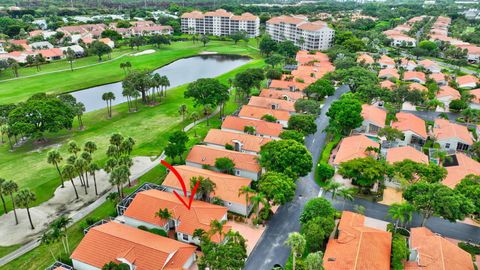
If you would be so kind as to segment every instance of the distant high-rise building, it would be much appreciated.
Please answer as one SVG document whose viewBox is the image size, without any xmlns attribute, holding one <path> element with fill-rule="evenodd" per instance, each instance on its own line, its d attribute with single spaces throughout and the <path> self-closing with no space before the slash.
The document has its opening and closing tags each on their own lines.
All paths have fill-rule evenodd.
<svg viewBox="0 0 480 270">
<path fill-rule="evenodd" d="M 334 35 L 334 30 L 328 27 L 327 23 L 321 21 L 309 22 L 305 16 L 280 16 L 278 17 L 274 17 L 267 21 L 266 26 L 266 32 L 276 41 L 281 41 L 288 40 L 294 42 L 294 44 L 304 50 L 326 50 L 332 46 Z"/>
<path fill-rule="evenodd" d="M 194 34 L 203 34 L 219 36 L 227 36 L 241 31 L 245 31 L 249 37 L 255 37 L 259 35 L 260 19 L 256 16 L 250 13 L 244 13 L 241 15 L 235 15 L 222 9 L 218 9 L 215 11 L 203 13 L 199 11 L 193 11 L 188 13 L 184 13 L 181 17 L 181 29 L 183 33 Z"/>
</svg>

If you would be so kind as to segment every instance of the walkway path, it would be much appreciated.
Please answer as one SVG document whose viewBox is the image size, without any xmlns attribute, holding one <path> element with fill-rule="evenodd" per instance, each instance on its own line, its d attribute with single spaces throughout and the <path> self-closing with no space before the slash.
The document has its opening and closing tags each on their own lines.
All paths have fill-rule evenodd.
<svg viewBox="0 0 480 270">
<path fill-rule="evenodd" d="M 103 195 L 89 205 L 69 216 L 73 220 L 72 225 L 82 219 L 104 203 L 107 199 L 108 194 L 112 191 L 116 191 L 112 188 Z M 0 258 L 0 267 L 10 262 L 32 250 L 40 245 L 39 240 L 32 240 L 4 257 Z M 158 165 L 160 161 L 166 157 L 163 151 L 159 157 L 152 161 L 152 163 L 140 172 L 134 174 L 129 178 L 133 181 L 139 178 L 145 174 Z M 220 108 L 217 108 L 210 116 L 202 118 L 195 123 L 198 124 L 216 116 L 220 112 Z M 194 123 L 191 123 L 185 127 L 183 131 L 188 131 L 194 127 Z M 79 189 L 79 193 L 82 194 L 83 190 Z"/>
</svg>

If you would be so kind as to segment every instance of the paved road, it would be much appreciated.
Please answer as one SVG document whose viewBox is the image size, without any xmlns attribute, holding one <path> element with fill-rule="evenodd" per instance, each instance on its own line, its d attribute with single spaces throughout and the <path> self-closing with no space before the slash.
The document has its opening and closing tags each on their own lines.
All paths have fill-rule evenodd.
<svg viewBox="0 0 480 270">
<path fill-rule="evenodd" d="M 284 265 L 290 255 L 290 250 L 283 244 L 290 232 L 299 231 L 300 227 L 299 218 L 305 204 L 309 200 L 318 196 L 320 190 L 314 180 L 314 167 L 308 175 L 297 180 L 296 198 L 291 202 L 281 207 L 269 222 L 268 226 L 261 239 L 249 257 L 244 270 L 270 270 L 276 263 Z M 337 90 L 334 96 L 329 97 L 325 102 L 321 115 L 317 118 L 316 122 L 318 127 L 316 133 L 306 138 L 306 146 L 313 155 L 313 164 L 316 165 L 321 151 L 325 143 L 325 139 L 326 135 L 323 131 L 328 124 L 328 117 L 325 115 L 332 102 L 338 99 L 341 95 L 349 90 L 347 86 L 340 86 Z"/>
</svg>

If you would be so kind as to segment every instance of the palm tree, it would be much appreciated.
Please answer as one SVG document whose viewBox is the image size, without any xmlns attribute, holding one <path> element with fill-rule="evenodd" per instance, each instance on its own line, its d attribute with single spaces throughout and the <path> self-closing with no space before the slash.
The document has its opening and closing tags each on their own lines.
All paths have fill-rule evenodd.
<svg viewBox="0 0 480 270">
<path fill-rule="evenodd" d="M 48 152 L 47 157 L 47 162 L 55 167 L 60 177 L 61 184 L 61 188 L 64 188 L 64 181 L 59 167 L 59 163 L 62 162 L 63 158 L 61 156 L 59 151 L 57 150 L 52 150 Z"/>
<path fill-rule="evenodd" d="M 68 147 L 67 151 L 72 154 L 76 157 L 77 157 L 78 152 L 82 151 L 81 150 L 77 143 L 74 141 L 69 141 L 68 143 Z"/>
<path fill-rule="evenodd" d="M 2 202 L 3 205 L 4 213 L 8 213 L 5 201 L 3 195 L 4 193 L 3 188 L 4 190 L 4 185 L 6 181 L 5 179 L 1 178 L 0 179 L 0 198 Z"/>
<path fill-rule="evenodd" d="M 18 192 L 15 198 L 17 204 L 21 207 L 22 207 L 26 208 L 31 228 L 33 231 L 35 229 L 32 221 L 29 206 L 30 208 L 30 204 L 36 200 L 36 198 L 35 194 L 28 189 L 23 189 Z"/>
<path fill-rule="evenodd" d="M 162 220 L 166 221 L 168 224 L 168 222 L 172 217 L 173 219 L 173 214 L 170 212 L 168 208 L 163 208 L 165 209 L 160 209 L 155 213 L 155 217 L 157 217 L 161 219 Z"/>
<path fill-rule="evenodd" d="M 44 232 L 41 237 L 40 240 L 41 243 L 46 245 L 50 253 L 54 260 L 55 261 L 57 261 L 57 259 L 49 246 L 55 242 L 56 238 L 54 235 L 54 232 L 51 230 L 48 231 Z"/>
<path fill-rule="evenodd" d="M 259 217 L 260 205 L 266 206 L 269 203 L 266 197 L 263 193 L 256 193 L 255 195 L 250 198 L 250 200 L 253 205 L 253 209 L 255 209 L 256 216 L 257 220 Z"/>
<path fill-rule="evenodd" d="M 182 121 L 186 120 L 185 119 L 185 115 L 187 112 L 187 105 L 185 104 L 183 104 L 179 106 L 179 112 L 182 116 Z"/>
<path fill-rule="evenodd" d="M 90 154 L 91 155 L 97 150 L 97 146 L 95 142 L 91 141 L 87 141 L 84 145 L 84 151 Z"/>
<path fill-rule="evenodd" d="M 342 209 L 344 209 L 345 202 L 348 200 L 349 201 L 353 201 L 354 199 L 353 194 L 355 193 L 355 189 L 351 188 L 342 188 L 338 190 L 338 196 L 342 197 L 344 199 L 343 202 Z"/>
<path fill-rule="evenodd" d="M 62 239 L 64 235 L 64 238 L 66 238 L 61 240 L 64 245 L 66 255 L 70 253 L 70 249 L 68 239 L 67 228 L 69 224 L 73 222 L 74 221 L 70 218 L 64 215 L 62 215 L 51 223 L 50 226 L 54 231 L 58 230 L 58 231 L 62 232 Z"/>
<path fill-rule="evenodd" d="M 196 177 L 192 177 L 190 180 L 190 184 L 192 191 L 197 182 L 200 182 L 197 191 L 198 196 L 199 194 L 200 200 L 208 202 L 210 194 L 214 192 L 216 187 L 216 184 L 209 178 L 204 178 L 203 176 L 200 176 Z"/>
<path fill-rule="evenodd" d="M 81 157 L 86 162 L 83 172 L 84 170 L 85 181 L 86 179 L 86 185 L 88 189 L 89 187 L 88 171 L 88 167 L 89 165 L 92 161 L 92 156 L 87 152 L 82 152 Z"/>
<path fill-rule="evenodd" d="M 89 173 L 93 178 L 94 182 L 95 194 L 98 196 L 97 184 L 96 179 L 96 171 L 100 170 L 100 166 L 96 163 L 93 162 L 89 164 L 87 169 Z"/>
<path fill-rule="evenodd" d="M 439 164 L 443 164 L 444 161 L 451 161 L 452 159 L 452 157 L 448 155 L 448 153 L 446 151 L 438 150 L 434 152 L 433 155 L 434 158 L 438 158 L 439 160 Z"/>
<path fill-rule="evenodd" d="M 479 110 L 469 108 L 462 110 L 461 114 L 466 122 L 468 124 L 473 121 L 474 122 L 478 119 L 479 115 Z"/>
<path fill-rule="evenodd" d="M 85 193 L 85 195 L 88 195 L 88 189 L 87 191 L 88 186 L 85 180 L 84 180 L 83 181 L 84 174 L 84 173 L 86 170 L 88 165 L 86 160 L 82 158 L 79 158 L 75 161 L 74 166 L 75 170 L 76 170 L 78 175 L 82 182 L 82 179 Z"/>
<path fill-rule="evenodd" d="M 326 185 L 322 188 L 327 192 L 331 192 L 332 201 L 333 200 L 334 200 L 336 196 L 339 189 L 343 187 L 343 184 L 330 180 L 324 184 Z"/>
<path fill-rule="evenodd" d="M 220 242 L 224 241 L 223 240 L 224 230 L 224 226 L 226 222 L 226 220 L 219 221 L 217 220 L 212 220 L 210 223 L 210 227 L 209 234 L 212 236 L 218 233 Z"/>
<path fill-rule="evenodd" d="M 4 193 L 2 194 L 9 195 L 10 197 L 12 202 L 12 206 L 14 214 L 16 225 L 18 225 L 19 224 L 17 215 L 16 211 L 16 207 L 14 198 L 13 194 L 18 191 L 18 186 L 15 182 L 10 180 L 3 183 L 3 188 L 0 188 L 0 190 Z M 0 180 L 1 182 L 1 178 Z"/>
<path fill-rule="evenodd" d="M 249 213 L 250 195 L 255 193 L 255 191 L 249 186 L 242 186 L 239 190 L 238 196 L 245 195 L 246 203 L 246 211 L 245 213 L 246 217 L 248 217 Z M 247 221 L 247 219 L 246 218 L 246 223 Z"/>
<path fill-rule="evenodd" d="M 75 178 L 76 174 L 75 167 L 71 164 L 67 164 L 63 166 L 62 171 L 62 175 L 66 178 L 70 179 L 70 181 L 74 190 L 76 197 L 76 199 L 79 199 L 79 197 L 75 184 L 73 180 Z"/>
<path fill-rule="evenodd" d="M 112 100 L 115 100 L 115 96 L 113 92 L 107 92 L 102 94 L 102 100 L 106 101 L 107 107 L 108 118 L 111 118 L 112 116 Z"/>
<path fill-rule="evenodd" d="M 189 119 L 191 119 L 193 122 L 194 136 L 197 137 L 196 129 L 195 128 L 196 124 L 197 123 L 195 122 L 199 120 L 199 114 L 195 111 L 190 114 Z"/>
<path fill-rule="evenodd" d="M 213 106 L 211 104 L 207 104 L 205 105 L 204 106 L 204 115 L 206 115 L 207 125 L 208 127 L 209 125 L 209 118 L 211 117 L 209 117 L 213 110 Z"/>
<path fill-rule="evenodd" d="M 170 87 L 170 82 L 167 76 L 162 76 L 162 85 L 164 88 L 163 93 L 164 91 L 164 97 L 166 97 L 167 88 Z"/>
<path fill-rule="evenodd" d="M 404 203 L 396 203 L 392 204 L 388 210 L 388 214 L 387 216 L 391 218 L 395 221 L 395 230 L 397 229 L 399 225 L 402 226 L 407 223 L 411 221 L 413 216 L 414 208 L 412 205 L 407 202 L 402 202 Z"/>
<path fill-rule="evenodd" d="M 123 198 L 123 185 L 128 182 L 130 173 L 128 168 L 124 165 L 120 165 L 112 169 L 110 176 L 109 182 L 113 185 L 117 185 L 117 190 L 120 197 L 121 198 Z"/>
<path fill-rule="evenodd" d="M 305 249 L 306 245 L 306 241 L 304 237 L 304 236 L 297 232 L 293 232 L 289 234 L 287 239 L 284 244 L 291 248 L 293 261 L 292 264 L 292 270 L 295 270 L 296 266 L 296 260 L 297 256 L 301 256 L 303 253 Z"/>
</svg>

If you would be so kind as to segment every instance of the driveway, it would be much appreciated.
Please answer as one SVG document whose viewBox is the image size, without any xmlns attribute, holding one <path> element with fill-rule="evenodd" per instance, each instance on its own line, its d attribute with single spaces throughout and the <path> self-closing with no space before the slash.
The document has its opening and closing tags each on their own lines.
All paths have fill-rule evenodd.
<svg viewBox="0 0 480 270">
<path fill-rule="evenodd" d="M 270 270 L 276 263 L 284 265 L 290 254 L 290 249 L 285 246 L 284 243 L 290 232 L 299 231 L 300 227 L 299 218 L 305 204 L 309 200 L 318 196 L 320 189 L 314 180 L 314 170 L 321 151 L 324 147 L 326 135 L 323 131 L 328 126 L 328 118 L 326 114 L 332 102 L 338 99 L 341 95 L 349 90 L 348 86 L 340 86 L 337 90 L 334 96 L 329 97 L 325 102 L 320 115 L 316 120 L 317 128 L 317 132 L 313 135 L 307 136 L 305 145 L 312 154 L 313 158 L 313 166 L 312 170 L 308 175 L 297 180 L 297 187 L 295 199 L 291 202 L 285 205 L 280 207 L 278 211 L 269 222 L 268 226 L 261 239 L 247 260 L 246 265 L 244 269 L 249 270 Z"/>
</svg>

